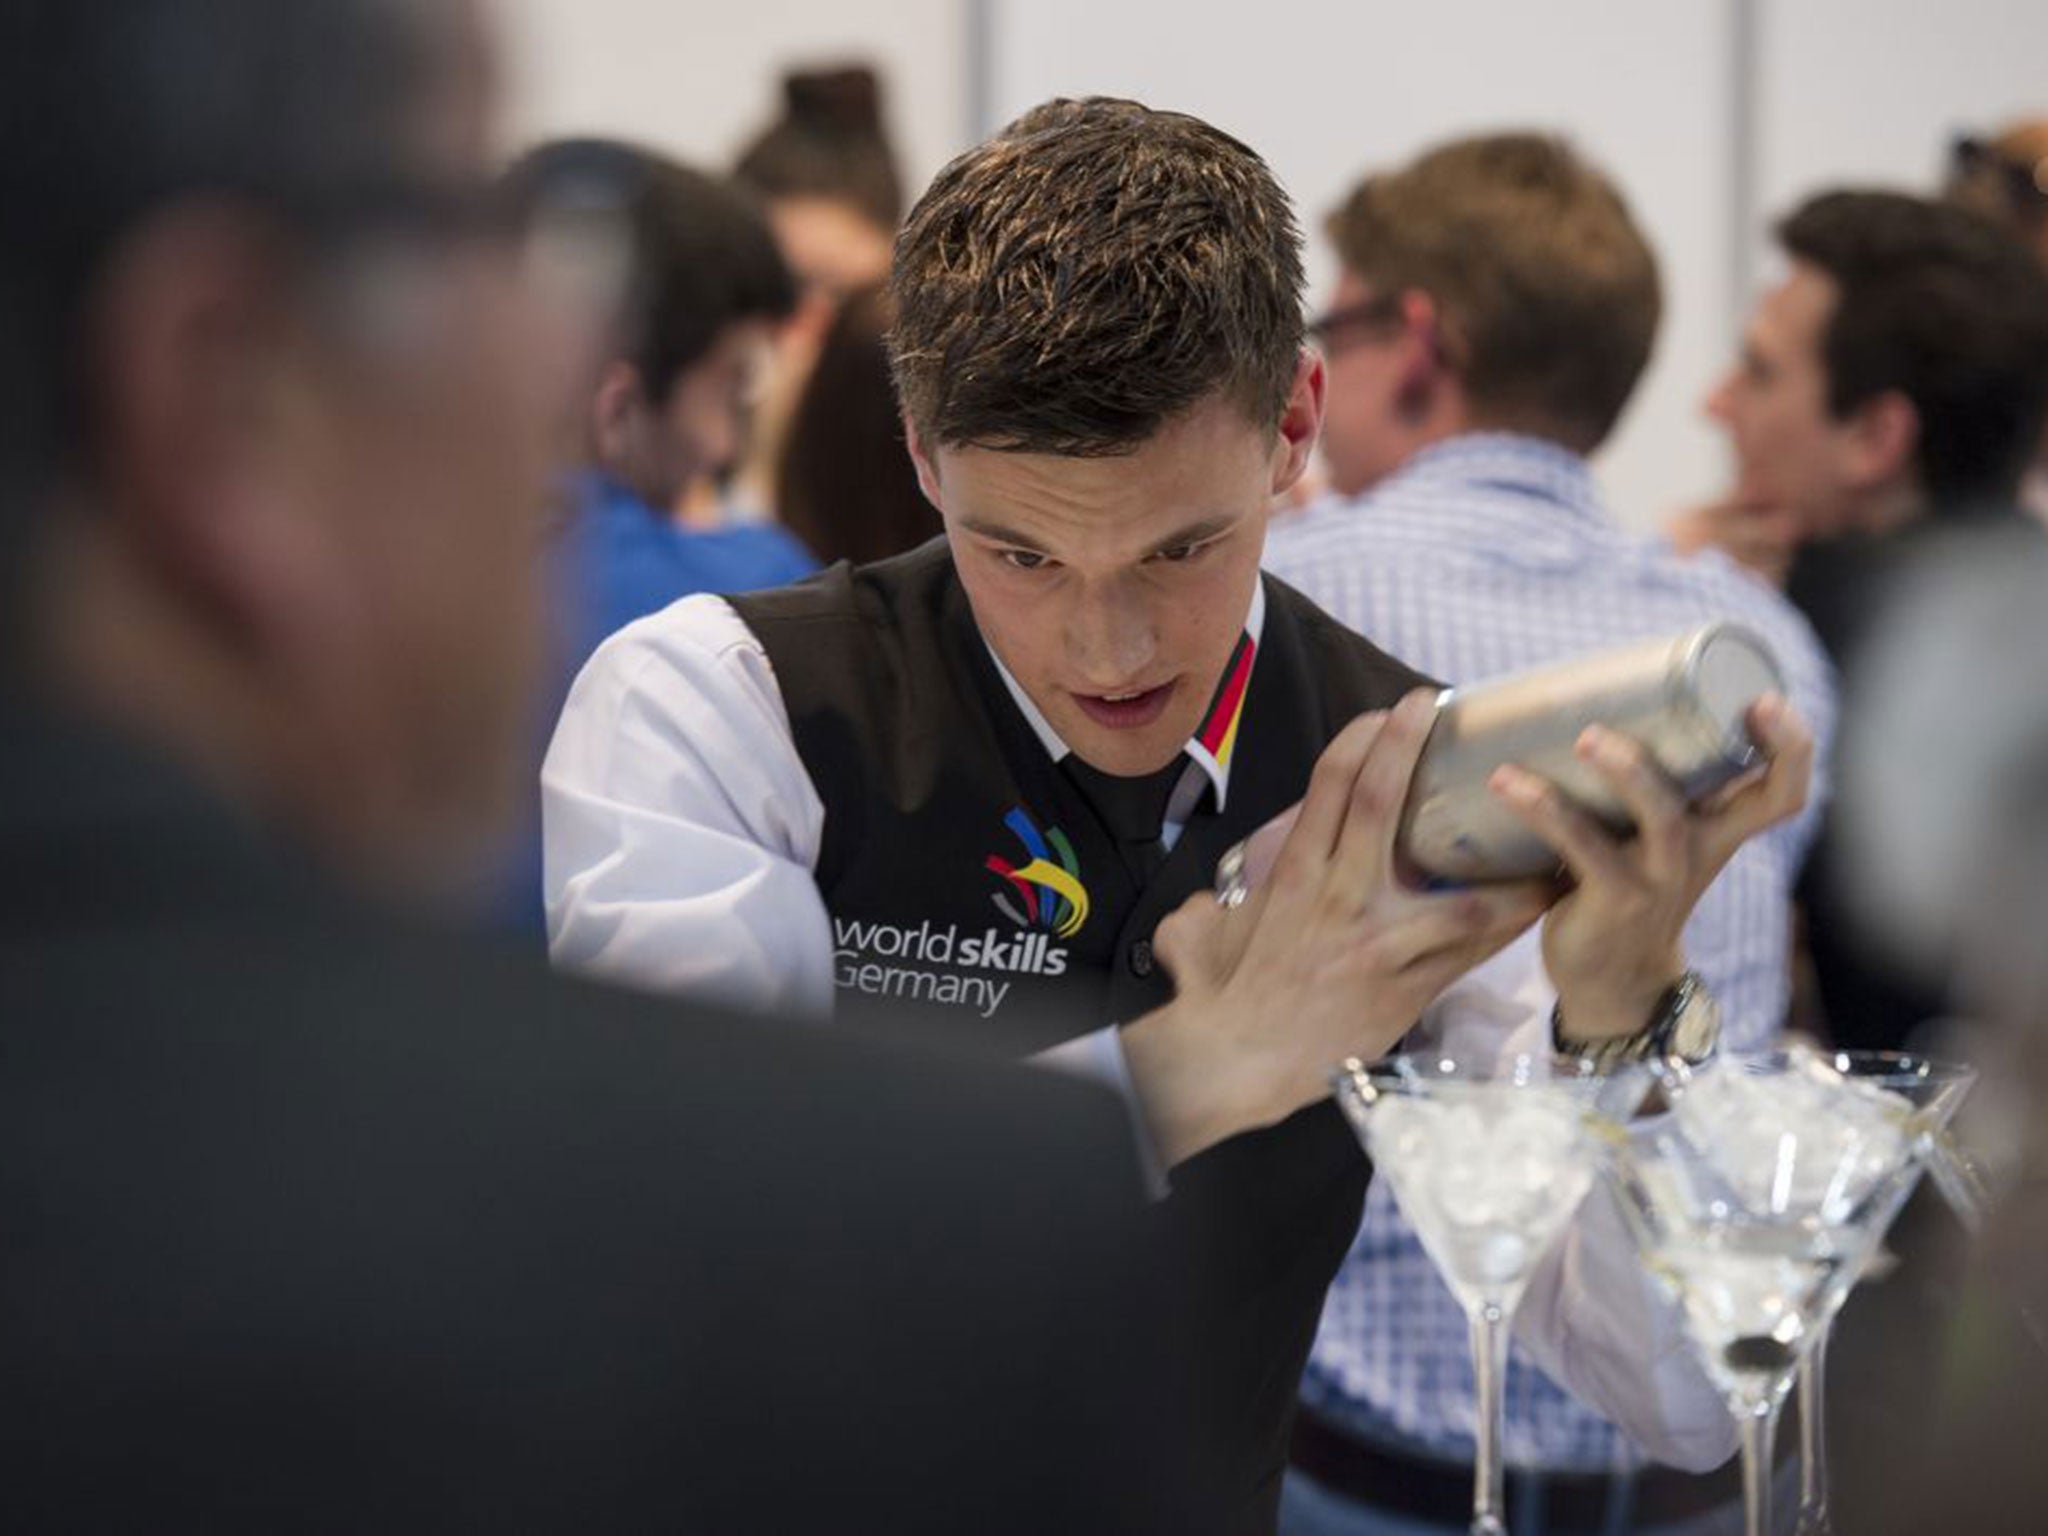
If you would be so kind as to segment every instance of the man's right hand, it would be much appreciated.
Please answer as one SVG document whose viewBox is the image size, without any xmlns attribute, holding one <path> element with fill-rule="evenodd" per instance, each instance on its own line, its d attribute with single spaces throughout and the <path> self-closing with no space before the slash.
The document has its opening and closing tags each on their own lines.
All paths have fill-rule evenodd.
<svg viewBox="0 0 2048 1536">
<path fill-rule="evenodd" d="M 1417 689 L 1390 712 L 1361 716 L 1336 737 L 1319 760 L 1306 798 L 1271 873 L 1239 907 L 1225 908 L 1206 892 L 1192 898 L 1158 926 L 1153 949 L 1178 984 L 1174 1002 L 1124 1027 L 1124 1053 L 1159 1152 L 1169 1167 L 1239 1132 L 1274 1124 L 1327 1094 L 1330 1072 L 1347 1057 L 1377 1058 L 1392 1048 L 1447 985 L 1531 926 L 1558 893 L 1547 880 L 1445 894 L 1416 893 L 1399 880 L 1394 851 L 1397 822 L 1433 715 L 1434 693 Z"/>
</svg>

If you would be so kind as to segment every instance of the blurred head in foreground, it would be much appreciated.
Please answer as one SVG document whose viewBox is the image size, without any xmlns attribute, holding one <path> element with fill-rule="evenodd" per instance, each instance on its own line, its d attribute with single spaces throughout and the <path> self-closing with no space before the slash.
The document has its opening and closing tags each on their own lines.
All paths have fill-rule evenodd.
<svg viewBox="0 0 2048 1536">
<path fill-rule="evenodd" d="M 2048 971 L 2037 938 L 2048 926 L 2048 689 L 2040 669 L 2048 644 L 2048 545 L 2029 524 L 1952 527 L 1927 540 L 1890 600 L 1888 622 L 1872 637 L 1866 654 L 1864 708 L 1844 735 L 1841 814 L 1861 910 L 1889 948 L 1929 975 L 1958 975 L 1972 1012 L 2048 1011 Z M 2048 1066 L 2048 1032 L 2038 1042 Z"/>
<path fill-rule="evenodd" d="M 475 8 L 464 0 L 114 1 L 87 6 L 31 0 L 0 19 L 0 108 L 14 152 L 0 160 L 0 203 L 34 211 L 0 247 L 0 559 L 9 685 L 143 741 L 366 884 L 411 895 L 437 889 L 459 871 L 509 797 L 537 646 L 534 537 L 544 505 L 551 336 L 527 298 L 486 189 L 491 64 Z"/>
<path fill-rule="evenodd" d="M 2039 1453 L 2039 1426 L 2048 1410 L 2048 962 L 2040 938 L 2048 928 L 2048 695 L 2039 660 L 2048 648 L 2048 544 L 2031 525 L 2011 521 L 1943 527 L 1928 538 L 1867 658 L 1865 706 L 1843 735 L 1839 803 L 1854 889 L 1868 922 L 1899 959 L 1947 986 L 1961 1015 L 1936 1049 L 1969 1057 L 1982 1073 L 1956 1124 L 1956 1137 L 1986 1172 L 1994 1200 L 1964 1276 L 1940 1291 L 1929 1343 L 1904 1337 L 1879 1386 L 1908 1431 L 1865 1446 L 1852 1441 L 1847 1473 L 1877 1532 L 2033 1532 L 2048 1485 Z M 1959 1242 L 1962 1230 L 1946 1220 L 1930 1229 L 1937 1240 Z"/>
</svg>

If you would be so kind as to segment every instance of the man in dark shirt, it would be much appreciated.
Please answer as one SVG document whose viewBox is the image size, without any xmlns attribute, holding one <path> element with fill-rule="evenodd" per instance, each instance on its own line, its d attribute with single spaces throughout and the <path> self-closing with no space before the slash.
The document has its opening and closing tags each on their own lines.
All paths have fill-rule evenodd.
<svg viewBox="0 0 2048 1536">
<path fill-rule="evenodd" d="M 452 938 L 427 916 L 482 846 L 509 792 L 539 633 L 534 541 L 550 470 L 537 456 L 554 348 L 484 201 L 488 56 L 469 5 L 368 0 L 32 0 L 0 18 L 0 203 L 21 214 L 0 254 L 0 1008 L 7 1064 L 0 1074 L 0 1503 L 8 1529 L 1175 1532 L 1209 1524 L 1170 1253 L 1157 1262 L 1121 1105 L 1052 1076 L 931 1058 L 595 991 Z"/>
<path fill-rule="evenodd" d="M 1891 591 L 1937 523 L 2014 522 L 2020 479 L 2039 440 L 2048 394 L 2048 280 L 2034 254 L 1993 223 L 1966 210 L 1890 191 L 1840 191 L 1812 198 L 1781 222 L 1777 235 L 1789 262 L 1785 279 L 1760 299 L 1746 329 L 1740 361 L 1710 396 L 1708 411 L 1727 428 L 1737 464 L 1737 502 L 1770 509 L 1798 531 L 1784 585 L 1840 671 L 1844 722 L 1859 712 L 1863 652 L 1874 629 L 1884 625 Z M 1831 824 L 1817 838 L 1799 889 L 1825 1030 L 1841 1046 L 1897 1049 L 1946 1005 L 1941 991 L 1863 923 L 1851 893 L 1858 879 Z M 1845 802 L 1860 793 L 1851 762 L 1835 785 Z"/>
</svg>

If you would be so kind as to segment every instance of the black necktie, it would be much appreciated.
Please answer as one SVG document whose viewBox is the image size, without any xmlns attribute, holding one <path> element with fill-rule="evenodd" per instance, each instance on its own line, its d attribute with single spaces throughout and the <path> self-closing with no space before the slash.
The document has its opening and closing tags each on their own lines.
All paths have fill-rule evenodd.
<svg viewBox="0 0 2048 1536">
<path fill-rule="evenodd" d="M 1147 883 L 1167 857 L 1162 838 L 1163 820 L 1171 797 L 1187 766 L 1186 755 L 1177 755 L 1171 763 L 1154 773 L 1135 777 L 1112 775 L 1097 769 L 1070 753 L 1060 766 L 1112 834 L 1127 868 L 1140 886 Z"/>
</svg>

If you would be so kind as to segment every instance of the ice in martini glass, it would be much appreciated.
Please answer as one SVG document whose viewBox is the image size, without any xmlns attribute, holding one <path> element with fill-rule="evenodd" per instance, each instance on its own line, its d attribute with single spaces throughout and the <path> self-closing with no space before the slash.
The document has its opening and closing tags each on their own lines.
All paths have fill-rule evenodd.
<svg viewBox="0 0 2048 1536">
<path fill-rule="evenodd" d="M 1647 1266 L 1674 1298 L 1701 1364 L 1733 1411 L 1741 1432 L 1748 1536 L 1769 1536 L 1771 1452 L 1778 1415 L 1801 1361 L 1811 1353 L 1918 1177 L 1923 1143 L 1936 1127 L 1936 1110 L 1838 1069 L 1818 1052 L 1791 1050 L 1751 1056 L 1729 1055 L 1698 1069 L 1675 1071 L 1667 1083 L 1672 1112 L 1615 1134 L 1617 1154 L 1609 1166 Z"/>
<path fill-rule="evenodd" d="M 1598 1176 L 1601 1153 L 1594 1112 L 1625 1120 L 1647 1090 L 1648 1078 L 1635 1070 L 1604 1077 L 1587 1061 L 1544 1056 L 1467 1057 L 1396 1056 L 1374 1066 L 1348 1061 L 1335 1078 L 1337 1097 L 1406 1218 L 1467 1315 L 1477 1384 L 1477 1448 L 1472 1536 L 1504 1536 L 1501 1393 L 1512 1316 L 1542 1258 L 1554 1245 Z"/>
</svg>

